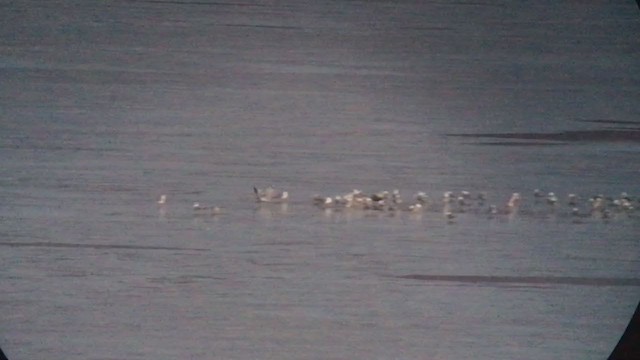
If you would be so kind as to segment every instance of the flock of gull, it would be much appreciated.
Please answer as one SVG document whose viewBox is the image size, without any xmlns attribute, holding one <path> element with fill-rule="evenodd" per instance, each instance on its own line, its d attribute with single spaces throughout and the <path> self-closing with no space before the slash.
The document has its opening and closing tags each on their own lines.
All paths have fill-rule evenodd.
<svg viewBox="0 0 640 360">
<path fill-rule="evenodd" d="M 541 214 L 561 214 L 571 217 L 576 222 L 586 218 L 609 219 L 615 216 L 632 216 L 636 204 L 640 206 L 640 199 L 634 199 L 625 192 L 616 197 L 599 195 L 583 198 L 575 194 L 569 194 L 561 200 L 554 192 L 545 193 L 536 188 L 528 200 L 528 206 L 523 207 L 523 196 L 519 193 L 514 193 L 502 204 L 489 203 L 486 193 L 482 192 L 475 194 L 465 191 L 455 192 L 447 191 L 440 197 L 432 198 L 424 192 L 417 192 L 406 202 L 397 190 L 368 193 L 355 189 L 346 193 L 334 196 L 314 195 L 310 202 L 315 207 L 329 211 L 358 211 L 368 213 L 384 213 L 395 214 L 399 212 L 418 214 L 425 212 L 441 213 L 448 222 L 453 222 L 459 214 L 469 213 L 484 214 L 490 218 L 503 215 L 513 216 L 521 212 L 532 215 Z M 256 202 L 260 204 L 288 204 L 289 192 L 269 187 L 262 189 L 254 187 L 253 190 Z M 192 207 L 195 215 L 205 215 L 216 216 L 225 213 L 219 206 L 204 206 L 197 202 Z M 156 204 L 162 207 L 167 203 L 167 196 L 162 194 Z"/>
</svg>

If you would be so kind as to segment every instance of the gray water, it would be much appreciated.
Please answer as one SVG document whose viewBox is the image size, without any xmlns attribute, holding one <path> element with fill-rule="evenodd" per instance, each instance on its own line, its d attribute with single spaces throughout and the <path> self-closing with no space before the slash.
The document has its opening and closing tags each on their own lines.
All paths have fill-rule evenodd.
<svg viewBox="0 0 640 360">
<path fill-rule="evenodd" d="M 368 1 L 59 1 L 0 2 L 0 261 L 0 345 L 10 359 L 603 359 L 610 353 L 627 325 L 640 296 L 640 212 L 614 211 L 608 220 L 598 216 L 571 217 L 565 198 L 570 192 L 581 196 L 580 212 L 588 214 L 587 198 L 598 193 L 615 198 L 626 191 L 639 208 L 640 142 L 634 137 L 640 125 L 640 20 L 635 2 L 578 4 L 547 1 L 519 5 L 508 2 Z M 421 214 L 316 208 L 310 203 L 313 194 L 340 195 L 357 188 L 369 193 L 398 188 L 408 204 L 416 191 L 426 191 L 434 206 Z M 514 191 L 523 194 L 520 212 L 489 217 L 482 206 L 457 215 L 452 223 L 444 219 L 439 198 L 448 190 L 487 193 L 487 204 L 504 205 Z M 290 192 L 289 204 L 256 204 L 252 188 L 271 186 Z M 553 208 L 534 202 L 533 188 L 556 192 L 562 201 Z M 192 202 L 223 208 L 219 216 L 193 214 Z M 167 205 L 155 204 L 161 194 L 167 194 Z"/>
</svg>

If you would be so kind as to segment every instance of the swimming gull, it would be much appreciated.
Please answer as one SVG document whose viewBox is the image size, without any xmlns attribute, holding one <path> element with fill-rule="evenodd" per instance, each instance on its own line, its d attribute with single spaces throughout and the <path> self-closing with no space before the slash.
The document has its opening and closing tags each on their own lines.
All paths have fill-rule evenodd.
<svg viewBox="0 0 640 360">
<path fill-rule="evenodd" d="M 193 207 L 194 213 L 197 214 L 203 214 L 218 215 L 222 213 L 222 209 L 217 206 L 212 207 L 199 205 L 201 204 L 197 202 L 194 202 Z"/>
<path fill-rule="evenodd" d="M 257 202 L 279 203 L 287 201 L 289 196 L 288 192 L 284 191 L 278 191 L 271 187 L 264 189 L 259 189 L 254 186 L 254 191 L 256 198 Z"/>
</svg>

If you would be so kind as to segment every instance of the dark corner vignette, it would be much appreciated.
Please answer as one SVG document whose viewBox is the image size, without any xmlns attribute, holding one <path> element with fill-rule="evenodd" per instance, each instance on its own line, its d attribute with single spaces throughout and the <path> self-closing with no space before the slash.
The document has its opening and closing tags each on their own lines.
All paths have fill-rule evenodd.
<svg viewBox="0 0 640 360">
<path fill-rule="evenodd" d="M 608 360 L 625 360 L 640 359 L 640 301 L 625 331 L 609 357 Z M 640 9 L 640 0 L 636 0 L 639 11 Z"/>
<path fill-rule="evenodd" d="M 623 335 L 607 360 L 635 360 L 640 359 L 640 301 Z"/>
<path fill-rule="evenodd" d="M 8 360 L 8 359 L 4 353 L 1 347 L 0 348 L 0 360 Z"/>
</svg>

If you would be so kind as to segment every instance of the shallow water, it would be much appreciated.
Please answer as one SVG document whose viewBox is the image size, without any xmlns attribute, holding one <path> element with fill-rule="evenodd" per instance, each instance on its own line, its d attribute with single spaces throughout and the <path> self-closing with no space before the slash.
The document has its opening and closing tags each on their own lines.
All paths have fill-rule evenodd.
<svg viewBox="0 0 640 360">
<path fill-rule="evenodd" d="M 293 359 L 528 359 L 551 358 L 600 359 L 610 354 L 639 300 L 639 214 L 616 211 L 611 219 L 596 217 L 573 218 L 564 200 L 569 192 L 581 195 L 581 212 L 588 212 L 587 198 L 596 194 L 614 197 L 625 191 L 637 201 L 640 145 L 629 135 L 639 123 L 638 11 L 634 3 L 574 5 L 543 2 L 527 8 L 497 3 L 379 2 L 266 2 L 232 3 L 141 1 L 115 3 L 58 1 L 5 4 L 0 12 L 0 125 L 1 143 L 0 232 L 1 280 L 5 295 L 0 301 L 0 344 L 10 359 L 167 359 L 172 358 Z M 416 191 L 426 191 L 436 204 L 421 214 L 314 208 L 312 195 L 339 196 L 356 188 L 368 192 L 399 189 L 407 203 Z M 450 223 L 443 217 L 440 199 L 444 191 L 487 192 L 487 204 L 462 212 Z M 272 185 L 291 192 L 289 204 L 255 204 L 252 188 Z M 485 206 L 505 204 L 513 192 L 523 193 L 522 206 L 517 214 L 488 217 Z M 533 199 L 533 188 L 556 192 L 562 201 L 555 209 Z M 195 202 L 223 208 L 221 216 L 195 216 L 190 206 Z M 625 127 L 624 140 L 592 136 L 612 127 Z M 156 205 L 159 195 L 167 193 L 167 205 Z M 592 134 L 580 139 L 554 134 Z"/>
</svg>

